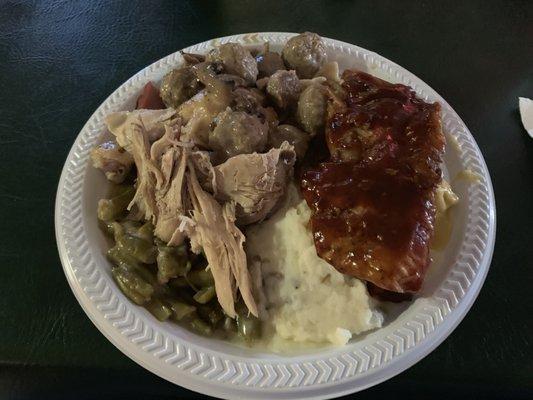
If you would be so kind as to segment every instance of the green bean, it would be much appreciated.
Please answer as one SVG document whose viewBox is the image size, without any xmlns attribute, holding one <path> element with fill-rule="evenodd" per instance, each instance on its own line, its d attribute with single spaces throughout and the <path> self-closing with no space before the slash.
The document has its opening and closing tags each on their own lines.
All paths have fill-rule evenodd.
<svg viewBox="0 0 533 400">
<path fill-rule="evenodd" d="M 190 322 L 190 327 L 198 333 L 205 336 L 210 336 L 212 333 L 212 329 L 208 324 L 198 317 L 193 317 Z"/>
<path fill-rule="evenodd" d="M 148 221 L 138 228 L 132 235 L 149 242 L 153 243 L 154 239 L 153 230 L 154 232 L 154 227 L 152 223 Z"/>
<path fill-rule="evenodd" d="M 140 264 L 138 260 L 133 257 L 128 253 L 124 251 L 124 249 L 119 246 L 114 246 L 108 250 L 107 255 L 110 260 L 117 266 L 122 266 L 126 268 L 134 270 L 138 274 L 146 281 L 152 285 L 157 284 L 157 281 L 153 273 L 149 271 L 147 267 Z"/>
<path fill-rule="evenodd" d="M 164 321 L 168 319 L 172 314 L 172 310 L 165 304 L 158 299 L 153 298 L 144 305 L 146 309 L 160 321 Z"/>
<path fill-rule="evenodd" d="M 216 292 L 215 291 L 215 287 L 213 286 L 209 286 L 203 288 L 196 293 L 193 297 L 195 301 L 201 304 L 205 304 L 207 303 L 214 298 Z"/>
<path fill-rule="evenodd" d="M 120 246 L 115 245 L 115 246 L 111 248 L 107 251 L 107 255 L 110 260 L 116 265 L 124 264 L 131 265 L 137 265 L 138 261 L 129 254 L 124 252 Z"/>
<path fill-rule="evenodd" d="M 237 328 L 235 319 L 225 316 L 223 324 L 223 329 L 228 332 L 237 332 Z"/>
<path fill-rule="evenodd" d="M 114 233 L 113 224 L 112 222 L 108 222 L 100 220 L 99 221 L 99 226 L 102 231 L 107 235 L 105 236 L 114 237 Z"/>
<path fill-rule="evenodd" d="M 190 316 L 192 314 L 196 311 L 196 307 L 179 300 L 173 299 L 167 299 L 167 301 L 170 305 L 172 311 L 173 319 L 180 321 L 186 317 Z"/>
<path fill-rule="evenodd" d="M 248 341 L 255 339 L 261 336 L 261 321 L 250 313 L 245 305 L 241 299 L 236 305 L 236 310 L 237 314 L 236 321 L 238 333 L 241 337 Z"/>
<path fill-rule="evenodd" d="M 121 248 L 122 252 L 130 255 L 139 261 L 149 264 L 156 262 L 156 248 L 151 242 L 129 234 L 122 225 L 115 223 L 113 225 L 116 245 Z"/>
<path fill-rule="evenodd" d="M 191 263 L 187 260 L 187 252 L 185 246 L 172 247 L 159 245 L 158 248 L 157 262 L 158 272 L 158 279 L 160 283 L 166 283 L 169 279 L 181 276 L 186 276 L 191 267 Z"/>
<path fill-rule="evenodd" d="M 236 322 L 239 335 L 246 340 L 252 340 L 261 336 L 261 325 L 260 320 L 252 316 L 237 315 Z"/>
<path fill-rule="evenodd" d="M 201 318 L 205 321 L 209 323 L 214 328 L 224 316 L 224 315 L 220 307 L 217 302 L 217 304 L 205 305 L 200 305 L 198 308 L 198 313 Z"/>
<path fill-rule="evenodd" d="M 98 203 L 97 214 L 99 219 L 105 221 L 111 221 L 116 219 L 124 214 L 128 205 L 131 201 L 134 195 L 135 189 L 131 186 L 125 186 L 121 192 L 121 193 L 116 196 L 109 199 L 101 199 Z"/>
<path fill-rule="evenodd" d="M 170 279 L 168 283 L 169 286 L 175 289 L 180 290 L 183 288 L 189 287 L 189 284 L 186 278 L 184 277 L 178 277 L 176 278 Z"/>
<path fill-rule="evenodd" d="M 214 280 L 212 274 L 210 270 L 202 269 L 197 270 L 192 270 L 187 276 L 188 281 L 193 285 L 200 288 L 214 285 Z"/>
<path fill-rule="evenodd" d="M 150 300 L 154 290 L 153 287 L 138 275 L 133 268 L 128 268 L 124 265 L 112 267 L 112 273 L 115 280 L 122 291 L 128 298 L 138 305 L 142 305 Z"/>
</svg>

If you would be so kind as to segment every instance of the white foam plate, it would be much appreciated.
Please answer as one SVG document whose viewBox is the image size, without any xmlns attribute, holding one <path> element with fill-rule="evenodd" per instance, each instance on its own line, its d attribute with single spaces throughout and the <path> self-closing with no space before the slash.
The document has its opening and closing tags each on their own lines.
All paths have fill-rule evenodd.
<svg viewBox="0 0 533 400">
<path fill-rule="evenodd" d="M 98 329 L 120 350 L 142 366 L 169 381 L 195 391 L 224 398 L 263 399 L 329 398 L 362 390 L 400 373 L 428 354 L 448 336 L 467 313 L 478 294 L 489 268 L 495 239 L 495 202 L 489 174 L 479 149 L 468 129 L 454 110 L 437 93 L 421 80 L 403 68 L 377 54 L 354 45 L 325 38 L 330 60 L 338 60 L 341 68 L 358 68 L 388 80 L 411 86 L 422 99 L 441 102 L 443 125 L 448 141 L 444 169 L 461 201 L 451 211 L 454 225 L 451 239 L 442 254 L 436 254 L 418 300 L 404 305 L 401 313 L 389 316 L 384 327 L 354 340 L 344 347 L 333 347 L 291 356 L 284 356 L 240 348 L 231 344 L 198 336 L 171 323 L 160 323 L 146 311 L 127 300 L 116 286 L 110 274 L 110 266 L 104 255 L 108 243 L 97 226 L 96 209 L 97 201 L 105 195 L 107 185 L 103 174 L 90 166 L 89 151 L 100 141 L 105 130 L 104 117 L 114 111 L 133 109 L 137 97 L 146 82 L 160 80 L 166 72 L 182 63 L 182 58 L 178 52 L 161 59 L 133 76 L 115 91 L 92 115 L 77 137 L 65 163 L 58 187 L 55 214 L 56 235 L 60 256 L 67 279 L 80 304 Z M 273 49 L 279 51 L 292 33 L 255 33 L 219 38 L 183 49 L 193 53 L 204 53 L 217 44 L 231 41 L 253 46 L 268 41 Z M 452 179 L 465 168 L 480 176 L 477 182 Z"/>
</svg>

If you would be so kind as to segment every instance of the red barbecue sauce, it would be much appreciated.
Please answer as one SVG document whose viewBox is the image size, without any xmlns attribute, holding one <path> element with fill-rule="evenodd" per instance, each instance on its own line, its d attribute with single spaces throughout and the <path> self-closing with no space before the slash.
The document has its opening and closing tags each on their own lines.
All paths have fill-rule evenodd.
<svg viewBox="0 0 533 400">
<path fill-rule="evenodd" d="M 444 140 L 440 123 L 440 107 L 438 103 L 429 104 L 416 97 L 412 89 L 404 85 L 390 83 L 359 71 L 345 71 L 343 86 L 347 94 L 346 107 L 330 111 L 324 139 L 330 152 L 330 159 L 305 172 L 301 182 L 302 192 L 313 213 L 311 222 L 317 254 L 341 272 L 367 281 L 376 286 L 374 293 L 383 292 L 377 289 L 399 293 L 413 293 L 419 290 L 429 262 L 429 245 L 434 229 L 433 225 L 435 216 L 434 191 L 441 178 L 440 162 L 444 149 Z"/>
</svg>

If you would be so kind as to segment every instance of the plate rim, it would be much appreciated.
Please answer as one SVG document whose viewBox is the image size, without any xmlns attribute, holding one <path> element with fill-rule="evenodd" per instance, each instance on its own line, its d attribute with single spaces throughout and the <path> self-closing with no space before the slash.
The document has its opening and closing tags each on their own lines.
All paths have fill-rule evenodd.
<svg viewBox="0 0 533 400">
<path fill-rule="evenodd" d="M 102 334 L 121 351 L 138 364 L 160 377 L 191 390 L 214 396 L 230 398 L 270 398 L 274 395 L 278 398 L 329 398 L 347 394 L 362 390 L 391 378 L 412 366 L 430 353 L 452 333 L 469 311 L 479 293 L 487 275 L 493 255 L 496 232 L 496 208 L 493 188 L 488 169 L 479 147 L 465 124 L 455 110 L 434 90 L 422 80 L 399 65 L 376 53 L 352 44 L 324 37 L 327 42 L 340 46 L 357 49 L 399 71 L 402 75 L 420 83 L 436 95 L 443 108 L 448 107 L 470 140 L 470 144 L 474 149 L 483 173 L 489 204 L 488 229 L 486 247 L 478 263 L 480 268 L 461 299 L 462 307 L 454 307 L 443 319 L 429 335 L 385 364 L 383 368 L 372 368 L 362 374 L 357 374 L 342 380 L 305 386 L 274 388 L 262 388 L 208 381 L 178 372 L 171 374 L 159 365 L 153 356 L 148 359 L 140 357 L 136 348 L 132 350 L 130 340 L 112 330 L 107 319 L 100 315 L 101 311 L 87 295 L 75 273 L 69 257 L 64 235 L 61 229 L 63 224 L 61 209 L 65 194 L 68 165 L 73 159 L 82 138 L 82 134 L 89 129 L 89 124 L 112 98 L 129 83 L 143 76 L 166 60 L 177 56 L 178 51 L 156 61 L 133 75 L 108 96 L 90 117 L 77 136 L 70 150 L 61 174 L 56 195 L 54 220 L 56 240 L 63 269 L 70 287 L 85 313 Z M 242 40 L 248 37 L 254 38 L 277 37 L 286 38 L 296 34 L 285 32 L 262 32 L 247 34 L 231 35 L 213 39 L 184 48 L 185 52 L 197 46 L 208 47 L 214 43 L 235 40 Z M 81 178 L 85 177 L 86 165 L 82 165 L 83 169 Z M 79 180 L 83 188 L 83 179 Z M 84 191 L 80 188 L 80 195 Z"/>
</svg>

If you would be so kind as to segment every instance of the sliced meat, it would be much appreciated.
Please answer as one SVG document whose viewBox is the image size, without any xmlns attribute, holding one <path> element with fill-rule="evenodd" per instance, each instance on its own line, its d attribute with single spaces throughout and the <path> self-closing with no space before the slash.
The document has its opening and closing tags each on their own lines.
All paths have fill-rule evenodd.
<svg viewBox="0 0 533 400">
<path fill-rule="evenodd" d="M 236 111 L 242 111 L 246 112 L 250 114 L 258 114 L 264 106 L 265 100 L 265 96 L 260 90 L 253 88 L 249 88 L 239 87 L 234 89 L 232 94 L 234 104 L 232 108 Z"/>
<path fill-rule="evenodd" d="M 91 158 L 94 167 L 102 170 L 104 173 L 107 179 L 114 183 L 122 183 L 129 172 L 133 164 L 133 159 L 131 155 L 122 148 L 114 141 L 109 141 L 99 145 L 91 151 Z"/>
<path fill-rule="evenodd" d="M 237 155 L 229 159 L 224 163 L 214 168 L 217 198 L 221 201 L 232 201 L 236 203 L 237 224 L 244 225 L 259 221 L 267 217 L 273 210 L 284 193 L 288 179 L 292 176 L 296 156 L 293 146 L 285 142 L 278 148 L 272 149 L 268 152 L 263 154 L 258 153 Z"/>
</svg>

